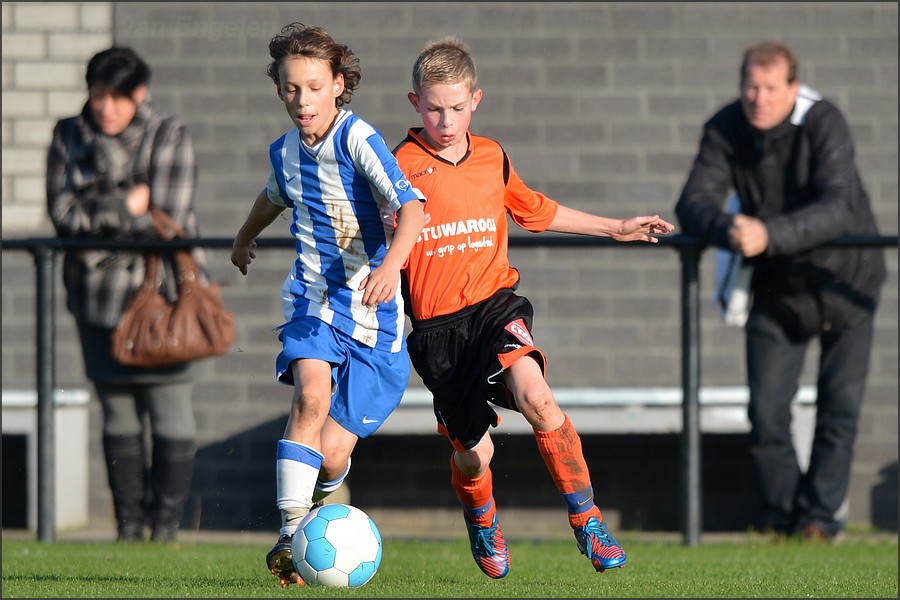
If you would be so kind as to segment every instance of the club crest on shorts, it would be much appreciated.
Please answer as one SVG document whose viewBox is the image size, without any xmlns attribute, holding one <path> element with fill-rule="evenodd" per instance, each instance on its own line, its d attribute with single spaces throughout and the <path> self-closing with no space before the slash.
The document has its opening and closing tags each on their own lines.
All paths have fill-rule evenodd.
<svg viewBox="0 0 900 600">
<path fill-rule="evenodd" d="M 517 319 L 511 322 L 506 325 L 505 329 L 518 339 L 524 344 L 528 346 L 534 347 L 534 343 L 530 333 L 524 323 L 522 319 Z"/>
</svg>

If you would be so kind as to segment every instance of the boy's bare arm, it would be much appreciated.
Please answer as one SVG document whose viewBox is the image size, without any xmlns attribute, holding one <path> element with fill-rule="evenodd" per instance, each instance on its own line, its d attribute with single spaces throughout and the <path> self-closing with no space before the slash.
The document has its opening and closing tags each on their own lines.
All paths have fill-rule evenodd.
<svg viewBox="0 0 900 600">
<path fill-rule="evenodd" d="M 364 306 L 375 307 L 380 302 L 386 302 L 393 299 L 397 291 L 397 284 L 399 273 L 418 238 L 425 223 L 423 202 L 411 201 L 402 206 L 398 212 L 398 225 L 394 232 L 391 244 L 380 266 L 373 270 L 369 274 L 361 283 L 359 289 L 365 289 L 362 301 Z"/>
<path fill-rule="evenodd" d="M 239 269 L 242 274 L 246 275 L 249 264 L 255 259 L 256 237 L 284 211 L 285 207 L 274 204 L 269 199 L 264 189 L 257 197 L 249 214 L 234 240 L 231 256 L 232 263 Z"/>
<path fill-rule="evenodd" d="M 549 227 L 548 231 L 598 236 L 603 237 L 610 237 L 620 242 L 641 241 L 657 244 L 658 240 L 654 235 L 664 235 L 674 231 L 674 226 L 657 216 L 639 216 L 624 220 L 599 216 L 573 209 L 560 204 L 555 218 Z"/>
</svg>

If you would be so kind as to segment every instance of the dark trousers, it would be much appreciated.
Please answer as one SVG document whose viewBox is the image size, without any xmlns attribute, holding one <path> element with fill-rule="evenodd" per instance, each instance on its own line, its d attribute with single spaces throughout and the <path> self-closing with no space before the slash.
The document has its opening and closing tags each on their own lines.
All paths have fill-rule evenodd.
<svg viewBox="0 0 900 600">
<path fill-rule="evenodd" d="M 751 450 L 762 497 L 764 526 L 788 533 L 802 530 L 809 525 L 817 525 L 828 537 L 837 534 L 843 527 L 838 512 L 847 495 L 857 427 L 869 364 L 873 333 L 873 315 L 865 314 L 843 327 L 825 332 L 819 337 L 820 347 L 817 382 L 816 422 L 809 465 L 805 473 L 801 472 L 791 435 L 791 402 L 797 391 L 809 341 L 791 339 L 776 319 L 762 311 L 751 311 L 746 327 L 747 376 L 750 393 Z"/>
</svg>

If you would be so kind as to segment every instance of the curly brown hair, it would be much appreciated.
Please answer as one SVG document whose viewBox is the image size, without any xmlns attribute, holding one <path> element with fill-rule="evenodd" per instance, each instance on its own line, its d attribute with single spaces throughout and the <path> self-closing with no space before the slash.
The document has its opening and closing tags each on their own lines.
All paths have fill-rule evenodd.
<svg viewBox="0 0 900 600">
<path fill-rule="evenodd" d="M 344 93 L 336 99 L 336 105 L 340 107 L 351 102 L 353 92 L 358 86 L 361 79 L 359 60 L 346 45 L 339 44 L 321 27 L 307 26 L 302 23 L 294 22 L 283 27 L 279 35 L 274 36 L 269 44 L 269 52 L 273 61 L 267 66 L 267 73 L 276 85 L 280 85 L 279 74 L 279 67 L 287 57 L 299 56 L 326 61 L 330 66 L 333 77 L 342 74 L 344 79 Z"/>
</svg>

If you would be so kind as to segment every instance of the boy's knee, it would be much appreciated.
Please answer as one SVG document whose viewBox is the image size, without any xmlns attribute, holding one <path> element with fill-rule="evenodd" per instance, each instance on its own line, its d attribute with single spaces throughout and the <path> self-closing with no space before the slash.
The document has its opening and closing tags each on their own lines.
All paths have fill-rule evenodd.
<svg viewBox="0 0 900 600">
<path fill-rule="evenodd" d="M 472 478 L 476 478 L 483 474 L 489 467 L 493 454 L 494 449 L 493 444 L 489 436 L 485 436 L 478 445 L 467 452 L 456 452 L 456 464 L 460 471 L 467 476 Z"/>
<path fill-rule="evenodd" d="M 562 423 L 564 416 L 549 387 L 542 381 L 523 390 L 521 394 L 515 398 L 519 410 L 533 427 L 541 423 L 553 424 L 557 426 Z"/>
</svg>

